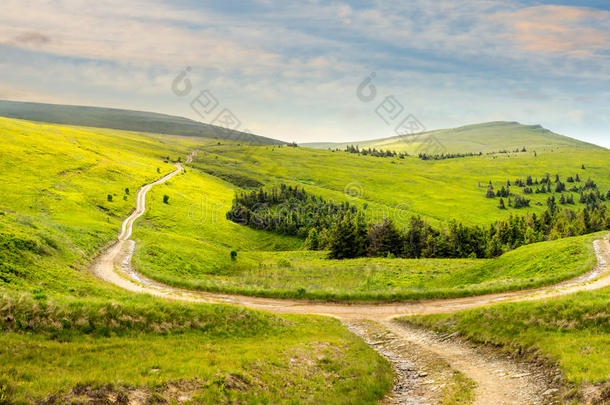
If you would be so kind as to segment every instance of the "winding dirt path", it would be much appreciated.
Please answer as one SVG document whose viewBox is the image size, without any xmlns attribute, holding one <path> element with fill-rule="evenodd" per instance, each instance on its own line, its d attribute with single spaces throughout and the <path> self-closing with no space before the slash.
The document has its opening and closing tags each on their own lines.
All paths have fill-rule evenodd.
<svg viewBox="0 0 610 405">
<path fill-rule="evenodd" d="M 183 168 L 182 164 L 176 162 L 176 170 L 156 181 L 142 187 L 138 192 L 136 209 L 123 223 L 117 242 L 104 252 L 92 266 L 92 272 L 101 279 L 136 293 L 145 293 L 164 298 L 197 302 L 235 304 L 255 309 L 279 313 L 310 314 L 328 315 L 338 318 L 389 359 L 397 373 L 398 378 L 393 396 L 386 403 L 422 404 L 436 402 L 432 392 L 441 390 L 446 384 L 442 381 L 417 380 L 428 374 L 420 369 L 436 360 L 431 360 L 427 363 L 418 362 L 418 357 L 425 353 L 427 358 L 442 361 L 476 383 L 474 404 L 543 404 L 555 402 L 556 389 L 537 371 L 526 365 L 500 357 L 485 350 L 474 348 L 463 342 L 440 338 L 432 333 L 410 328 L 392 321 L 391 318 L 402 315 L 446 313 L 502 302 L 526 301 L 558 296 L 579 291 L 599 289 L 610 285 L 610 240 L 608 236 L 593 243 L 599 263 L 594 270 L 577 278 L 552 286 L 528 290 L 442 300 L 425 300 L 417 302 L 369 304 L 361 303 L 356 304 L 313 302 L 301 300 L 273 299 L 194 291 L 163 285 L 136 272 L 131 266 L 131 258 L 135 248 L 135 241 L 130 240 L 134 223 L 146 210 L 146 194 L 154 186 L 165 182 L 181 172 Z M 360 327 L 363 320 L 373 321 L 386 334 L 393 336 L 390 341 L 394 348 L 411 344 L 418 349 L 407 351 L 380 349 L 371 342 L 371 329 Z M 415 364 L 413 372 L 402 370 L 405 364 Z M 191 163 L 193 153 L 185 161 Z M 422 383 L 428 388 L 422 391 Z"/>
</svg>

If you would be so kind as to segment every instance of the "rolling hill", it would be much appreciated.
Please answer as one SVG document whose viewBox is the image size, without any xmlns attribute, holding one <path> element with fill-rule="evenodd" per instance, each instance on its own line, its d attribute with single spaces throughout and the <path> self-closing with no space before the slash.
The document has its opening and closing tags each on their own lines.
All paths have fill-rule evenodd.
<svg viewBox="0 0 610 405">
<path fill-rule="evenodd" d="M 360 148 L 374 148 L 414 154 L 422 152 L 433 153 L 484 153 L 520 149 L 525 147 L 529 150 L 545 150 L 571 148 L 604 149 L 598 146 L 554 133 L 538 125 L 525 125 L 515 122 L 491 122 L 481 124 L 469 125 L 451 129 L 436 130 L 414 135 L 398 136 L 374 140 L 338 143 L 305 143 L 300 146 L 321 149 L 344 149 L 351 144 Z"/>
<path fill-rule="evenodd" d="M 172 135 L 193 136 L 217 139 L 225 139 L 243 142 L 279 145 L 286 143 L 281 141 L 252 134 L 203 123 L 177 116 L 148 112 L 108 108 L 35 103 L 0 100 L 0 116 L 49 123 L 133 131 Z"/>
<path fill-rule="evenodd" d="M 389 217 L 405 228 L 414 214 L 438 226 L 454 221 L 487 227 L 492 221 L 528 213 L 542 214 L 550 193 L 530 194 L 531 207 L 499 209 L 497 199 L 485 198 L 486 186 L 490 180 L 497 190 L 516 178 L 570 177 L 590 178 L 605 196 L 609 189 L 608 164 L 610 151 L 567 146 L 546 151 L 477 156 L 440 160 L 422 160 L 416 157 L 377 157 L 341 152 L 181 136 L 48 124 L 0 117 L 0 171 L 4 174 L 0 187 L 0 370 L 0 403 L 41 403 L 94 402 L 94 398 L 144 398 L 150 402 L 176 402 L 177 393 L 192 395 L 194 403 L 281 403 L 283 398 L 301 395 L 304 403 L 374 403 L 389 391 L 393 377 L 389 363 L 335 320 L 313 316 L 277 315 L 223 305 L 173 302 L 131 293 L 93 278 L 89 263 L 117 236 L 123 219 L 134 209 L 138 188 L 176 169 L 173 163 L 195 151 L 199 152 L 180 174 L 150 190 L 146 198 L 146 211 L 134 226 L 133 269 L 152 279 L 175 287 L 256 296 L 342 301 L 384 301 L 455 297 L 527 288 L 554 283 L 591 270 L 596 256 L 591 242 L 602 234 L 546 241 L 517 248 L 493 259 L 368 257 L 342 260 L 330 260 L 324 251 L 304 250 L 304 239 L 245 226 L 226 219 L 235 195 L 262 186 L 294 185 L 326 200 L 358 206 L 372 223 Z M 579 323 L 586 331 L 554 332 L 546 339 L 535 339 L 547 327 L 530 327 L 519 321 L 535 313 L 557 329 L 581 315 L 532 305 L 511 307 L 484 316 L 472 328 L 480 343 L 486 319 L 499 318 L 498 324 L 525 330 L 517 343 L 527 351 L 532 347 L 558 361 L 568 383 L 585 387 L 605 381 L 608 333 L 605 328 L 607 292 L 590 292 L 579 304 L 591 321 Z M 505 329 L 497 327 L 487 341 L 504 344 Z M 594 351 L 591 357 L 579 355 L 587 347 Z M 582 209 L 585 205 L 577 199 L 571 209 Z M 520 310 L 514 320 L 510 320 L 512 307 Z"/>
</svg>

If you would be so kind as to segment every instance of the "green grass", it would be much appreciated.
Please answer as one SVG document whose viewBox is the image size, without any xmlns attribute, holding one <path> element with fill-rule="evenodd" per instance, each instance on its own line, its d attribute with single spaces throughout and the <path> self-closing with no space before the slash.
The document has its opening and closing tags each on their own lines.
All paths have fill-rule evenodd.
<svg viewBox="0 0 610 405">
<path fill-rule="evenodd" d="M 392 372 L 386 361 L 334 320 L 316 317 L 294 316 L 283 317 L 221 305 L 182 304 L 129 293 L 92 277 L 87 266 L 98 251 L 117 236 L 122 221 L 134 207 L 138 187 L 174 169 L 163 157 L 184 157 L 188 151 L 217 141 L 39 124 L 0 118 L 0 168 L 3 180 L 0 184 L 0 286 L 0 403 L 33 403 L 54 398 L 59 403 L 83 399 L 83 393 L 94 389 L 95 394 L 143 391 L 144 399 L 170 395 L 174 386 L 185 388 L 200 403 L 261 402 L 273 403 L 290 402 L 291 396 L 301 402 L 318 402 L 326 397 L 338 403 L 373 403 L 391 387 Z M 242 242 L 259 248 L 294 247 L 296 242 L 281 237 L 246 231 Z M 215 242 L 232 235 L 228 233 L 215 236 Z M 231 192 L 223 191 L 230 200 Z M 170 205 L 180 200 L 171 198 Z"/>
<path fill-rule="evenodd" d="M 95 279 L 87 270 L 92 257 L 117 236 L 121 222 L 133 208 L 138 187 L 174 169 L 163 157 L 179 158 L 196 149 L 201 151 L 196 162 L 185 173 L 150 191 L 147 214 L 136 223 L 134 236 L 138 242 L 134 262 L 141 272 L 174 284 L 263 295 L 360 300 L 454 296 L 521 288 L 553 282 L 591 269 L 591 236 L 524 247 L 496 260 L 420 260 L 360 259 L 342 262 L 325 260 L 322 253 L 302 252 L 299 239 L 254 230 L 226 221 L 225 215 L 235 192 L 259 182 L 268 185 L 283 183 L 304 185 L 310 191 L 329 199 L 368 205 L 367 214 L 372 221 L 391 214 L 402 224 L 415 212 L 436 223 L 453 218 L 472 224 L 486 224 L 511 213 L 497 210 L 493 201 L 487 201 L 476 183 L 555 172 L 595 179 L 603 190 L 610 187 L 607 171 L 608 152 L 578 150 L 528 155 L 472 158 L 438 162 L 423 162 L 413 157 L 400 161 L 297 148 L 249 146 L 203 139 L 40 124 L 0 118 L 0 172 L 0 292 L 7 295 L 1 306 L 0 395 L 16 401 L 33 401 L 56 394 L 61 400 L 82 391 L 82 386 L 99 388 L 109 383 L 113 390 L 129 390 L 139 386 L 149 394 L 193 379 L 201 402 L 254 401 L 247 395 L 259 395 L 262 402 L 281 402 L 283 389 L 308 402 L 332 401 L 349 403 L 374 402 L 390 385 L 391 371 L 385 362 L 335 321 L 316 317 L 277 316 L 227 307 L 169 303 L 143 295 L 133 295 Z M 343 189 L 352 182 L 362 193 L 357 199 L 347 196 Z M 233 386 L 233 375 L 249 385 L 247 392 Z M 238 252 L 236 261 L 230 259 L 231 249 Z M 166 193 L 170 204 L 161 202 Z"/>
<path fill-rule="evenodd" d="M 168 385 L 192 381 L 192 394 L 205 403 L 261 402 L 266 403 L 314 403 L 322 400 L 334 403 L 375 403 L 392 385 L 390 365 L 333 319 L 318 317 L 288 316 L 281 317 L 222 305 L 178 305 L 154 300 L 145 304 L 134 304 L 83 302 L 62 303 L 2 297 L 2 333 L 0 337 L 0 386 L 4 386 L 4 400 L 10 402 L 34 402 L 52 397 L 67 398 L 80 387 L 104 387 L 110 385 L 113 391 L 135 388 L 153 389 L 165 396 Z M 237 378 L 241 386 L 231 387 L 227 381 Z"/>
<path fill-rule="evenodd" d="M 366 212 L 370 220 L 380 222 L 384 216 L 393 218 L 397 223 L 405 225 L 411 215 L 422 215 L 434 224 L 454 219 L 472 225 L 485 225 L 509 215 L 522 215 L 528 212 L 543 213 L 549 194 L 527 195 L 532 201 L 531 208 L 498 210 L 498 199 L 485 199 L 487 185 L 490 179 L 497 188 L 506 185 L 507 180 L 524 179 L 529 175 L 541 179 L 546 173 L 559 174 L 563 182 L 569 176 L 579 175 L 583 182 L 589 178 L 595 180 L 604 195 L 610 188 L 610 180 L 607 169 L 610 158 L 610 151 L 578 148 L 541 152 L 536 157 L 531 153 L 475 157 L 437 161 L 423 161 L 415 157 L 401 159 L 383 158 L 301 148 L 261 146 L 211 145 L 203 148 L 194 165 L 208 171 L 213 170 L 221 172 L 226 176 L 230 174 L 245 176 L 271 186 L 283 183 L 302 186 L 309 192 L 337 202 L 349 201 L 359 206 L 368 205 Z M 356 198 L 346 194 L 346 190 L 356 193 Z M 513 187 L 511 191 L 522 193 Z"/>
<path fill-rule="evenodd" d="M 137 270 L 149 277 L 174 286 L 211 291 L 284 298 L 301 298 L 344 301 L 353 300 L 383 301 L 457 297 L 528 288 L 555 283 L 590 271 L 596 262 L 592 242 L 597 236 L 586 236 L 541 243 L 522 247 L 492 260 L 476 259 L 394 259 L 364 258 L 348 260 L 327 260 L 325 252 L 293 250 L 301 245 L 301 241 L 241 226 L 225 219 L 224 214 L 230 206 L 233 187 L 209 175 L 193 170 L 150 192 L 149 210 L 136 228 L 134 236 L 137 241 L 134 263 Z M 170 195 L 171 205 L 161 203 L 164 194 Z M 233 249 L 239 251 L 236 260 L 231 260 L 230 253 Z"/>
<path fill-rule="evenodd" d="M 430 142 L 432 135 L 444 148 L 447 153 L 459 153 L 498 152 L 504 150 L 511 151 L 525 147 L 530 151 L 546 151 L 554 149 L 575 148 L 599 149 L 599 147 L 554 133 L 537 125 L 524 125 L 514 122 L 490 122 L 488 123 L 471 125 L 450 129 L 435 130 L 413 136 L 399 136 L 376 140 L 340 143 L 326 143 L 304 144 L 313 147 L 326 149 L 333 148 L 345 149 L 349 145 L 357 145 L 361 148 L 374 148 L 415 154 L 421 151 L 426 152 L 426 142 Z M 440 151 L 431 153 L 440 153 Z"/>
<path fill-rule="evenodd" d="M 578 387 L 610 381 L 610 289 L 606 288 L 595 292 L 583 292 L 537 302 L 514 303 L 497 305 L 450 314 L 404 317 L 399 321 L 445 332 L 458 332 L 463 336 L 476 342 L 497 345 L 510 352 L 545 359 L 558 366 L 564 374 L 567 382 Z"/>
</svg>

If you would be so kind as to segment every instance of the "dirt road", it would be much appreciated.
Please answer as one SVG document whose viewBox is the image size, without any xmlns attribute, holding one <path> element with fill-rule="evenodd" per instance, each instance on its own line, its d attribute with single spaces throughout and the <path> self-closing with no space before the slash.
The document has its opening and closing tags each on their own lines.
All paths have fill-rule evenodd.
<svg viewBox="0 0 610 405">
<path fill-rule="evenodd" d="M 598 265 L 593 271 L 575 279 L 552 286 L 529 290 L 443 300 L 427 300 L 418 302 L 371 304 L 345 304 L 262 298 L 192 291 L 164 285 L 149 279 L 136 272 L 131 266 L 131 259 L 136 243 L 130 239 L 134 222 L 145 212 L 147 192 L 154 186 L 165 182 L 182 171 L 184 166 L 176 162 L 176 170 L 160 179 L 141 188 L 138 193 L 136 210 L 124 221 L 117 242 L 102 254 L 92 266 L 92 272 L 101 279 L 133 292 L 149 294 L 170 299 L 212 303 L 228 303 L 278 313 L 315 314 L 334 316 L 338 318 L 378 350 L 377 346 L 371 343 L 371 328 L 358 327 L 363 320 L 375 321 L 378 335 L 379 328 L 392 336 L 392 345 L 411 345 L 417 348 L 406 353 L 393 350 L 379 350 L 392 362 L 398 377 L 393 398 L 387 399 L 391 403 L 434 403 L 437 396 L 431 394 L 442 389 L 447 384 L 442 379 L 425 383 L 426 388 L 423 392 L 417 376 L 428 375 L 425 371 L 415 369 L 413 373 L 406 373 L 400 369 L 405 362 L 423 367 L 438 360 L 444 362 L 452 369 L 460 372 L 476 384 L 474 404 L 533 404 L 554 403 L 557 391 L 547 378 L 527 365 L 499 357 L 485 350 L 473 348 L 464 343 L 450 339 L 440 339 L 433 334 L 405 327 L 390 320 L 394 317 L 404 315 L 446 313 L 495 303 L 533 300 L 557 296 L 579 291 L 597 289 L 610 285 L 610 241 L 608 237 L 594 242 L 594 246 L 598 259 Z M 422 353 L 426 353 L 427 363 L 417 359 Z M 192 161 L 192 155 L 188 156 L 186 163 Z"/>
</svg>

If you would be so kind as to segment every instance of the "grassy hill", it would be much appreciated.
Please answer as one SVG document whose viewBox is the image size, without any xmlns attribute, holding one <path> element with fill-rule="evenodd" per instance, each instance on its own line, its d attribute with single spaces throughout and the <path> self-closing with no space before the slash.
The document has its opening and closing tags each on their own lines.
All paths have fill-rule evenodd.
<svg viewBox="0 0 610 405">
<path fill-rule="evenodd" d="M 248 133 L 228 129 L 191 120 L 186 118 L 157 113 L 107 108 L 19 102 L 0 100 L 0 116 L 35 121 L 68 125 L 83 126 L 175 135 L 204 137 L 215 139 L 223 139 L 264 144 L 284 144 L 284 142 Z"/>
<path fill-rule="evenodd" d="M 603 149 L 601 147 L 554 133 L 538 125 L 525 125 L 515 122 L 492 122 L 449 129 L 430 131 L 416 135 L 398 136 L 375 140 L 339 143 L 306 143 L 301 146 L 322 149 L 344 149 L 349 145 L 356 145 L 360 148 L 374 148 L 414 154 L 421 152 L 436 153 L 479 153 L 498 152 L 504 150 L 511 151 L 525 147 L 531 151 L 546 151 L 570 148 Z"/>
<path fill-rule="evenodd" d="M 117 236 L 122 220 L 134 209 L 137 187 L 173 170 L 171 162 L 191 150 L 217 141 L 209 139 L 123 132 L 115 130 L 69 127 L 0 118 L 0 170 L 2 174 L 0 208 L 0 403 L 140 403 L 175 403 L 184 394 L 197 403 L 283 403 L 288 396 L 304 403 L 375 403 L 392 385 L 392 372 L 387 362 L 335 320 L 320 317 L 278 316 L 229 306 L 180 303 L 129 293 L 98 280 L 87 269 L 94 255 Z M 246 232 L 244 236 L 263 248 L 282 238 L 272 235 L 259 242 L 260 232 Z"/>
<path fill-rule="evenodd" d="M 554 282 L 590 270 L 592 263 L 591 235 L 525 246 L 496 259 L 420 260 L 377 258 L 330 261 L 322 253 L 301 250 L 303 240 L 241 226 L 225 219 L 235 192 L 284 183 L 305 187 L 309 192 L 339 202 L 348 201 L 364 209 L 372 221 L 389 215 L 404 226 L 411 214 L 419 214 L 438 225 L 454 218 L 468 224 L 485 225 L 496 219 L 544 209 L 534 204 L 530 208 L 498 210 L 496 200 L 485 199 L 484 183 L 505 184 L 507 179 L 547 173 L 593 179 L 605 193 L 610 187 L 608 172 L 610 151 L 566 147 L 550 152 L 489 155 L 439 161 L 423 161 L 415 157 L 385 158 L 277 145 L 257 145 L 199 137 L 165 135 L 46 124 L 0 117 L 0 173 L 0 331 L 0 398 L 18 402 L 37 402 L 54 397 L 58 404 L 90 398 L 143 395 L 150 401 L 173 401 L 172 393 L 186 391 L 203 403 L 282 402 L 287 393 L 303 402 L 374 403 L 392 385 L 389 364 L 334 320 L 316 317 L 277 316 L 225 306 L 180 304 L 128 293 L 99 281 L 87 271 L 89 262 L 101 248 L 116 237 L 122 221 L 134 207 L 137 187 L 173 170 L 172 162 L 194 150 L 200 152 L 185 172 L 152 189 L 147 198 L 147 212 L 135 225 L 135 268 L 153 278 L 188 287 L 263 295 L 360 300 L 454 296 L 521 288 Z M 532 195 L 533 202 L 543 202 L 548 195 Z"/>
</svg>

